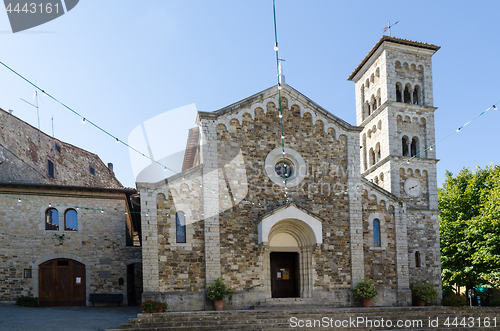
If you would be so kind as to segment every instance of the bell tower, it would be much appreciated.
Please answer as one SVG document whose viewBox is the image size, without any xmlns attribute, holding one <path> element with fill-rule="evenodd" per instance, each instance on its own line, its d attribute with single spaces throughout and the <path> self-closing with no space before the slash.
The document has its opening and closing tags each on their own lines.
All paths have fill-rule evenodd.
<svg viewBox="0 0 500 331">
<path fill-rule="evenodd" d="M 348 79 L 355 83 L 357 125 L 364 128 L 360 134 L 361 152 L 360 161 L 362 176 L 395 195 L 402 198 L 408 198 L 407 207 L 437 210 L 437 184 L 434 118 L 433 91 L 432 78 L 432 56 L 440 47 L 434 45 L 385 36 L 377 43 L 354 71 Z"/>
</svg>

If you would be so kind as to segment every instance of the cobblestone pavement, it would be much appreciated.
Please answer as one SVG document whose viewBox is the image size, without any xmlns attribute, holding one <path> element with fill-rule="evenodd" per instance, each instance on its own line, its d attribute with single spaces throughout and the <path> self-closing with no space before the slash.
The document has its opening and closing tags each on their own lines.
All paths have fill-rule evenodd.
<svg viewBox="0 0 500 331">
<path fill-rule="evenodd" d="M 0 304 L 0 330 L 3 331 L 76 331 L 103 331 L 107 329 L 118 328 L 120 324 L 127 323 L 129 318 L 135 318 L 140 311 L 138 306 L 132 307 L 40 307 L 34 308 L 17 306 L 13 304 Z"/>
</svg>

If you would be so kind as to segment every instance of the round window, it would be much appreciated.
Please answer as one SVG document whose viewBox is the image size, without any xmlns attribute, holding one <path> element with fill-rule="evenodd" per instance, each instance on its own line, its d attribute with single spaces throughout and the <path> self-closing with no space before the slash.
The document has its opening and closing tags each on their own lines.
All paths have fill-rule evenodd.
<svg viewBox="0 0 500 331">
<path fill-rule="evenodd" d="M 283 147 L 279 146 L 269 152 L 265 160 L 265 172 L 270 179 L 277 185 L 284 187 L 294 187 L 300 184 L 305 177 L 307 168 L 304 160 L 298 152 L 291 148 L 285 147 L 284 149 L 285 153 L 283 155 Z"/>
<path fill-rule="evenodd" d="M 288 160 L 278 162 L 275 166 L 275 171 L 278 176 L 282 178 L 287 179 L 291 177 L 293 175 L 292 170 L 293 170 L 291 165 L 288 161 Z"/>
</svg>

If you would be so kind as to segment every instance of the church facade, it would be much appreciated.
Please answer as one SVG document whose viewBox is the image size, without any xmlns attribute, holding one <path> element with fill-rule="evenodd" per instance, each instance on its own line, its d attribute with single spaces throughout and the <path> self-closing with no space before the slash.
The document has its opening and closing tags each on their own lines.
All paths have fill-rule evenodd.
<svg viewBox="0 0 500 331">
<path fill-rule="evenodd" d="M 440 262 L 434 119 L 431 58 L 438 46 L 390 37 L 383 37 L 348 78 L 355 83 L 357 126 L 350 125 L 288 85 L 275 86 L 214 112 L 198 112 L 197 127 L 190 131 L 182 172 L 157 183 L 136 183 L 141 196 L 142 223 L 143 298 L 167 301 L 174 310 L 195 310 L 212 309 L 211 302 L 206 299 L 206 287 L 220 276 L 235 293 L 228 309 L 247 308 L 264 303 L 297 300 L 321 305 L 343 307 L 355 305 L 351 289 L 365 277 L 373 278 L 379 293 L 371 305 L 382 306 L 411 306 L 410 284 L 424 278 L 440 289 Z"/>
</svg>

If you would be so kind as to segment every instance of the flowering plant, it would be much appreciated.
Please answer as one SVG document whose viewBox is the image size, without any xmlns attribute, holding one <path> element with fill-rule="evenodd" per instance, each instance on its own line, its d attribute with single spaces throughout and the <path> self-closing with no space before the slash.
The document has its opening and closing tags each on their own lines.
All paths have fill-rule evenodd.
<svg viewBox="0 0 500 331">
<path fill-rule="evenodd" d="M 207 289 L 207 296 L 209 299 L 214 301 L 219 300 L 224 300 L 226 296 L 230 300 L 232 300 L 232 297 L 233 291 L 225 285 L 221 277 L 214 279 L 214 283 L 213 285 L 209 285 Z"/>
<path fill-rule="evenodd" d="M 140 307 L 142 312 L 145 313 L 149 313 L 164 312 L 169 311 L 170 307 L 169 307 L 168 303 L 151 300 L 145 300 L 147 301 L 142 301 Z"/>
<path fill-rule="evenodd" d="M 466 297 L 462 295 L 453 293 L 450 293 L 446 295 L 446 296 L 442 298 L 441 303 L 444 306 L 454 306 L 461 307 L 466 305 L 467 301 Z"/>
</svg>

